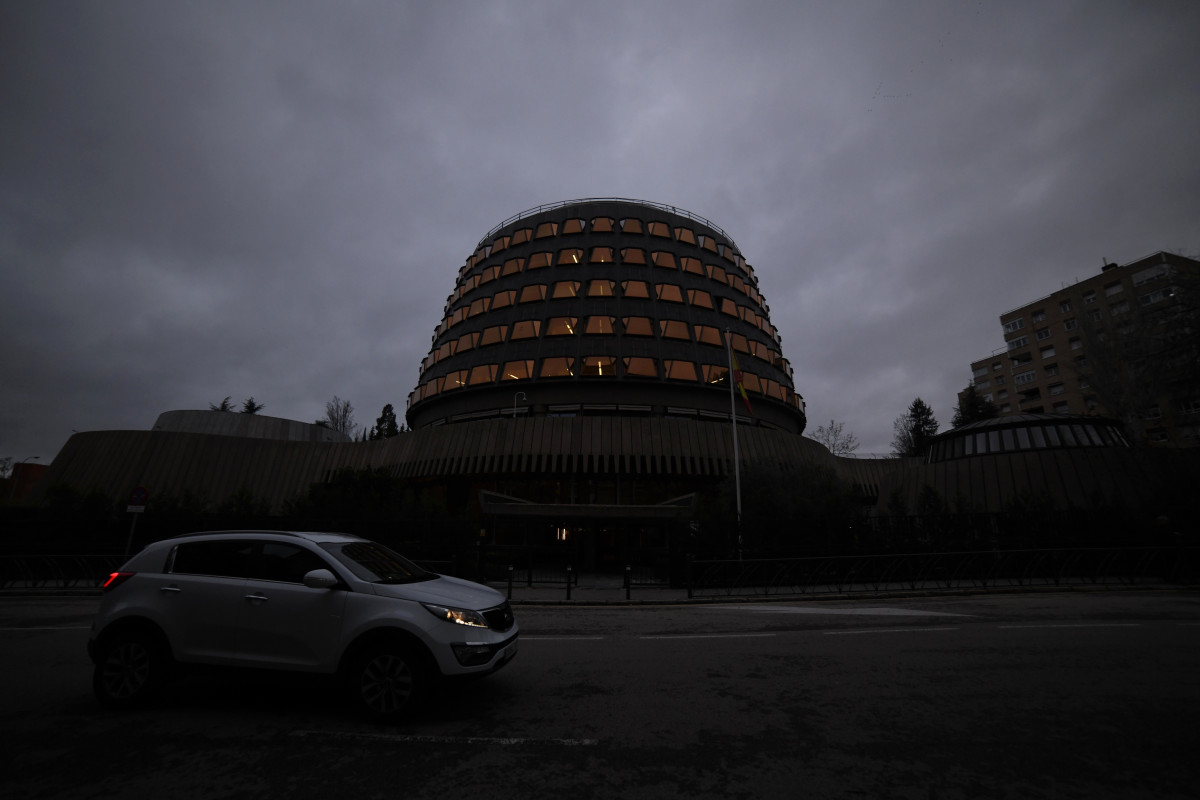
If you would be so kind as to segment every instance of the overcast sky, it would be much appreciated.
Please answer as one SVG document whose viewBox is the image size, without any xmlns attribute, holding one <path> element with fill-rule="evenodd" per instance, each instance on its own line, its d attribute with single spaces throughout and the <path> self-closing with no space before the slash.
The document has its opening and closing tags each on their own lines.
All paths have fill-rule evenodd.
<svg viewBox="0 0 1200 800">
<path fill-rule="evenodd" d="M 402 414 L 459 268 L 493 225 L 536 204 L 599 196 L 638 198 L 683 207 L 722 226 L 753 266 L 808 409 L 809 432 L 835 418 L 860 439 L 860 453 L 889 452 L 894 420 L 919 395 L 946 429 L 973 362 L 1003 345 L 998 315 L 1097 273 L 1105 259 L 1123 264 L 1158 250 L 1200 254 L 1200 1 L 1110 0 L 1015 2 L 399 2 L 0 1 L 0 455 L 50 462 L 74 430 L 149 429 L 160 412 L 254 397 L 270 415 L 312 422 L 335 394 L 355 405 L 357 421 L 369 427 L 388 402 Z"/>
</svg>

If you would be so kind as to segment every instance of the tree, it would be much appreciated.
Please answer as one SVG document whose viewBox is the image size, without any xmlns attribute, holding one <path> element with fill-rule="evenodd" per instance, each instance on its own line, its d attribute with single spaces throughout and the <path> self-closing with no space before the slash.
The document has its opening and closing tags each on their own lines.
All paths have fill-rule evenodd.
<svg viewBox="0 0 1200 800">
<path fill-rule="evenodd" d="M 232 412 L 236 411 L 229 396 L 226 396 L 219 405 L 209 403 L 209 409 L 213 411 Z"/>
<path fill-rule="evenodd" d="M 999 412 L 995 405 L 978 393 L 974 384 L 969 384 L 960 395 L 959 402 L 952 421 L 952 427 L 957 428 L 970 423 L 996 418 Z"/>
<path fill-rule="evenodd" d="M 251 396 L 244 401 L 241 411 L 241 413 L 250 414 L 256 414 L 265 407 L 265 404 L 261 404 L 255 403 L 253 396 Z"/>
<path fill-rule="evenodd" d="M 370 430 L 369 440 L 375 440 L 389 438 L 396 436 L 400 432 L 394 410 L 392 404 L 388 404 L 383 407 L 381 415 L 377 420 L 375 426 Z"/>
<path fill-rule="evenodd" d="M 916 397 L 906 413 L 896 418 L 894 425 L 893 454 L 902 457 L 913 457 L 923 455 L 931 438 L 937 433 L 938 425 L 932 410 L 921 398 Z"/>
<path fill-rule="evenodd" d="M 835 456 L 846 456 L 851 454 L 860 446 L 857 438 L 851 433 L 844 433 L 844 423 L 838 422 L 831 419 L 828 426 L 818 426 L 813 438 L 822 444 Z"/>
<path fill-rule="evenodd" d="M 328 427 L 342 433 L 351 438 L 358 427 L 354 420 L 353 407 L 349 401 L 342 400 L 335 395 L 326 405 L 326 420 Z"/>
</svg>

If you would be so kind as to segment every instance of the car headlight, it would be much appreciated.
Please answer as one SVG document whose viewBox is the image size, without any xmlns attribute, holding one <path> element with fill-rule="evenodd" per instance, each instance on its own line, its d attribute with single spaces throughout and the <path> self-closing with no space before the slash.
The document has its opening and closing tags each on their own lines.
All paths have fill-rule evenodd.
<svg viewBox="0 0 1200 800">
<path fill-rule="evenodd" d="M 450 623 L 473 627 L 488 628 L 488 624 L 482 613 L 474 610 L 454 608 L 426 603 L 422 603 L 422 606 L 436 617 Z"/>
</svg>

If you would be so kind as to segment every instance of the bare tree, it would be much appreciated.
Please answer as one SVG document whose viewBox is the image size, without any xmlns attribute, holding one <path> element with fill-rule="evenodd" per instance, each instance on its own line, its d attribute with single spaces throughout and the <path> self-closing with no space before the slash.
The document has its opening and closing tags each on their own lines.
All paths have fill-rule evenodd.
<svg viewBox="0 0 1200 800">
<path fill-rule="evenodd" d="M 844 432 L 844 423 L 831 420 L 828 426 L 818 426 L 812 438 L 824 445 L 833 456 L 846 456 L 851 454 L 860 446 L 855 434 Z"/>
<path fill-rule="evenodd" d="M 342 400 L 335 395 L 326 405 L 326 416 L 325 421 L 329 427 L 352 438 L 355 431 L 358 427 L 354 420 L 354 409 L 349 401 Z"/>
</svg>

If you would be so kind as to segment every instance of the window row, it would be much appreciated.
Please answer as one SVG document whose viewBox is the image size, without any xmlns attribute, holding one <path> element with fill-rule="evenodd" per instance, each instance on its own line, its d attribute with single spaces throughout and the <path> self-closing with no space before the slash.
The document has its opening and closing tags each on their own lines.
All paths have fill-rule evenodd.
<svg viewBox="0 0 1200 800">
<path fill-rule="evenodd" d="M 594 233 L 646 234 L 653 237 L 671 239 L 693 245 L 717 254 L 745 269 L 745 261 L 732 245 L 718 241 L 715 237 L 705 234 L 696 234 L 690 227 L 672 227 L 661 221 L 644 222 L 635 218 L 616 219 L 609 217 L 596 217 L 589 222 L 582 218 L 571 218 L 561 222 L 549 221 L 543 222 L 534 227 L 521 228 L 509 234 L 496 237 L 492 242 L 478 247 L 466 263 L 468 268 L 511 247 L 532 241 L 566 235 L 580 234 L 588 230 Z"/>
<path fill-rule="evenodd" d="M 966 456 L 1058 447 L 1103 446 L 1127 446 L 1120 433 L 1109 426 L 1089 423 L 1062 424 L 997 429 L 943 439 L 934 444 L 930 454 L 930 461 L 937 462 Z"/>
<path fill-rule="evenodd" d="M 660 359 L 651 357 L 595 355 L 578 357 L 561 356 L 483 364 L 434 378 L 422 383 L 414 394 L 413 403 L 462 387 L 489 385 L 497 382 L 529 380 L 534 378 L 619 377 L 674 380 L 728 385 L 728 366 L 697 363 L 686 360 Z M 742 383 L 748 393 L 754 393 L 787 402 L 795 393 L 776 381 L 743 371 Z"/>
<path fill-rule="evenodd" d="M 427 356 L 422 365 L 422 371 L 449 357 L 466 353 L 478 347 L 501 344 L 505 342 L 550 337 L 574 336 L 580 333 L 590 336 L 606 336 L 620 334 L 635 337 L 652 337 L 657 333 L 661 338 L 685 341 L 721 347 L 725 346 L 723 331 L 713 326 L 688 323 L 682 320 L 666 319 L 655 321 L 648 317 L 638 316 L 617 317 L 605 315 L 594 315 L 583 318 L 571 316 L 553 317 L 546 320 L 521 320 L 513 323 L 492 326 L 444 342 Z M 751 355 L 786 371 L 786 363 L 781 354 L 764 344 L 737 333 L 730 333 L 731 347 L 738 352 Z"/>
<path fill-rule="evenodd" d="M 685 289 L 675 284 L 652 284 L 639 280 L 616 281 L 607 279 L 593 279 L 585 283 L 577 280 L 558 281 L 552 284 L 529 284 L 521 288 L 501 291 L 489 296 L 477 298 L 468 305 L 461 306 L 443 319 L 435 334 L 440 336 L 459 323 L 478 315 L 516 305 L 552 300 L 566 300 L 582 297 L 598 299 L 620 297 L 635 299 L 653 299 L 666 303 L 686 304 L 701 309 L 718 311 L 752 325 L 778 342 L 777 330 L 765 318 L 749 306 L 740 305 L 730 298 L 715 298 L 707 291 L 696 289 Z"/>
<path fill-rule="evenodd" d="M 624 248 L 619 251 L 619 262 L 612 247 L 593 247 L 590 251 L 568 248 L 553 253 L 548 251 L 534 253 L 526 257 L 513 257 L 500 264 L 489 265 L 476 274 L 462 274 L 455 290 L 448 301 L 451 305 L 480 287 L 500 278 L 550 267 L 564 267 L 582 264 L 612 264 L 619 263 L 638 266 L 651 266 L 676 271 L 682 271 L 712 280 L 728 286 L 760 303 L 762 299 L 754 283 L 717 265 L 705 264 L 695 257 L 679 256 L 667 251 L 647 251 L 637 248 Z"/>
</svg>

